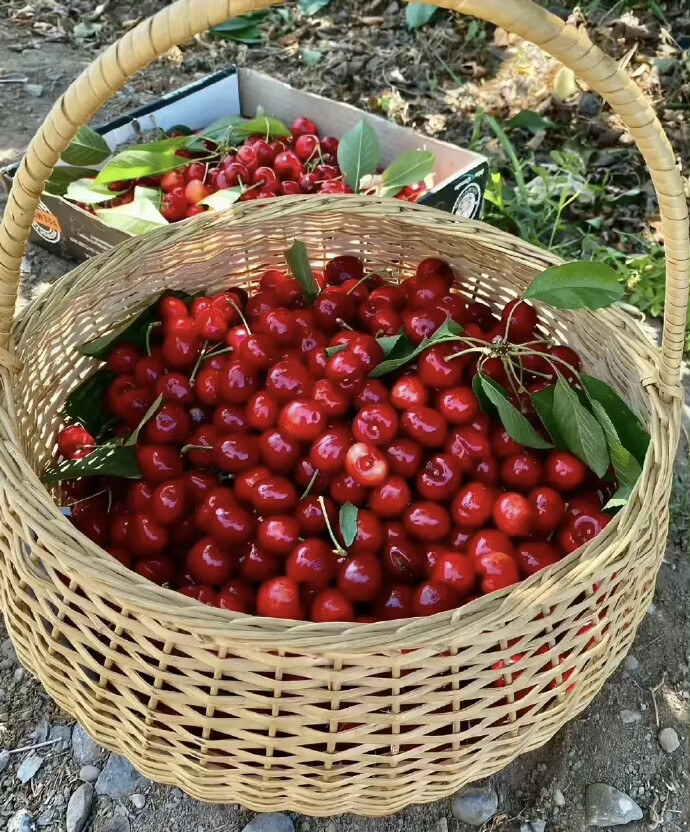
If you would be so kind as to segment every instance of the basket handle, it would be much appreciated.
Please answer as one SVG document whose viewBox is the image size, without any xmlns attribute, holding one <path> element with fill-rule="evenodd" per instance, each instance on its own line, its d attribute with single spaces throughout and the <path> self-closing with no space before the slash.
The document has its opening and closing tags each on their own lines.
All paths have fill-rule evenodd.
<svg viewBox="0 0 690 832">
<path fill-rule="evenodd" d="M 660 207 L 661 228 L 666 250 L 666 300 L 659 388 L 665 400 L 677 394 L 684 340 L 689 287 L 690 235 L 687 205 L 673 150 L 654 111 L 639 88 L 613 60 L 592 44 L 586 32 L 568 25 L 530 0 L 433 0 L 434 4 L 485 19 L 534 43 L 566 66 L 606 100 L 627 127 L 650 170 Z M 176 45 L 226 20 L 274 4 L 278 0 L 180 0 L 138 25 L 100 55 L 75 81 L 56 103 L 31 142 L 16 174 L 0 228 L 0 350 L 7 348 L 17 295 L 21 261 L 35 211 L 46 180 L 81 125 L 86 124 L 130 77 Z"/>
</svg>

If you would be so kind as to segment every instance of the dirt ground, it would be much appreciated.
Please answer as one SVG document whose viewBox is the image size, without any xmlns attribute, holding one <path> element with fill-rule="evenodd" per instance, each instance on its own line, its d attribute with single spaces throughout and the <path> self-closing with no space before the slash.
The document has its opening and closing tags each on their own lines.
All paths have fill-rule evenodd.
<svg viewBox="0 0 690 832">
<path fill-rule="evenodd" d="M 575 832 L 585 827 L 584 798 L 587 784 L 605 782 L 630 795 L 644 811 L 644 819 L 626 826 L 632 832 L 657 829 L 679 832 L 690 829 L 690 782 L 687 751 L 690 722 L 689 584 L 690 476 L 686 443 L 678 456 L 678 478 L 668 550 L 660 572 L 654 605 L 642 623 L 630 655 L 589 708 L 540 750 L 524 756 L 491 781 L 500 796 L 499 812 L 486 829 L 527 832 L 546 828 L 547 832 Z M 297 36 L 281 36 L 279 23 L 271 44 L 249 51 L 245 46 L 210 47 L 203 41 L 184 45 L 131 82 L 96 120 L 102 122 L 236 59 L 308 88 L 376 110 L 384 94 L 402 115 L 399 120 L 424 126 L 454 142 L 469 135 L 471 115 L 464 107 L 448 108 L 449 88 L 431 84 L 428 70 L 411 80 L 409 59 L 421 41 L 403 29 L 397 3 L 370 2 L 365 17 L 352 11 L 352 26 L 346 26 L 348 4 L 334 0 L 332 15 L 318 23 L 306 21 Z M 163 2 L 119 2 L 95 15 L 96 3 L 0 0 L 0 165 L 17 159 L 54 101 L 102 45 Z M 12 817 L 16 832 L 36 829 L 64 830 L 66 801 L 79 784 L 79 768 L 69 748 L 58 743 L 33 751 L 13 753 L 5 769 L 0 761 L 0 827 Z M 177 790 L 146 783 L 121 800 L 97 797 L 86 828 L 101 832 L 226 832 L 242 829 L 252 815 L 238 806 L 213 807 L 189 799 Z M 12 751 L 44 741 L 53 727 L 72 723 L 20 667 L 0 625 L 0 748 Z M 329 820 L 292 817 L 300 832 L 399 832 L 404 829 L 425 832 L 468 829 L 452 816 L 449 800 L 414 808 L 382 821 L 342 815 Z M 22 295 L 26 299 L 69 270 L 72 264 L 32 247 L 26 255 Z M 297 44 L 299 36 L 329 53 L 320 70 L 304 66 Z M 23 785 L 17 776 L 19 766 L 35 752 L 44 758 L 39 771 Z M 687 125 L 672 115 L 667 125 L 675 141 L 687 152 Z M 662 749 L 657 736 L 664 727 L 676 730 L 681 746 L 670 754 Z M 445 54 L 448 25 L 430 32 L 437 54 Z M 467 66 L 455 56 L 454 70 L 481 80 L 483 67 Z M 73 26 L 89 14 L 94 31 L 86 42 Z M 29 812 L 23 826 L 16 818 L 23 808 Z M 441 111 L 440 122 L 423 115 Z M 2 79 L 27 79 L 3 84 Z"/>
</svg>

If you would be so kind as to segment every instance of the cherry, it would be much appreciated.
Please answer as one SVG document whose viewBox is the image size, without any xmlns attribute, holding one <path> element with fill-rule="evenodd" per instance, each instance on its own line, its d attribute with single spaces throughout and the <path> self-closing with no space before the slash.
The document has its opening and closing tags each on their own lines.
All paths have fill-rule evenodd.
<svg viewBox="0 0 690 832">
<path fill-rule="evenodd" d="M 390 467 L 391 473 L 410 480 L 417 473 L 421 466 L 423 458 L 421 446 L 410 439 L 401 438 L 397 438 L 383 446 L 383 450 Z"/>
<path fill-rule="evenodd" d="M 297 518 L 286 515 L 275 515 L 262 520 L 257 527 L 257 544 L 271 554 L 285 556 L 296 546 L 300 533 L 300 525 Z"/>
<path fill-rule="evenodd" d="M 310 619 L 317 623 L 340 622 L 350 622 L 355 620 L 355 614 L 353 605 L 349 599 L 338 589 L 330 588 L 323 591 L 316 596 L 312 602 L 310 614 Z"/>
<path fill-rule="evenodd" d="M 123 548 L 128 545 L 128 537 L 129 515 L 111 515 L 109 530 L 109 538 L 111 545 Z"/>
<path fill-rule="evenodd" d="M 423 281 L 428 278 L 437 277 L 443 278 L 447 288 L 450 288 L 454 280 L 454 273 L 452 268 L 444 259 L 433 257 L 422 259 L 416 268 L 415 277 Z"/>
<path fill-rule="evenodd" d="M 165 374 L 165 370 L 163 362 L 158 358 L 151 356 L 146 356 L 139 359 L 134 369 L 134 378 L 137 385 L 145 387 L 147 386 L 154 387 L 159 379 Z"/>
<path fill-rule="evenodd" d="M 539 534 L 549 535 L 558 528 L 565 514 L 565 504 L 559 493 L 551 488 L 542 486 L 533 489 L 528 495 L 528 501 L 532 509 L 534 518 L 533 531 Z"/>
<path fill-rule="evenodd" d="M 494 454 L 501 459 L 522 453 L 525 449 L 512 438 L 503 427 L 497 427 L 493 432 L 491 436 L 491 448 Z"/>
<path fill-rule="evenodd" d="M 436 330 L 440 328 L 447 319 L 445 312 L 442 309 L 433 307 L 420 310 L 407 310 L 402 316 L 402 325 L 404 333 L 413 344 L 418 345 L 425 339 L 431 337 Z"/>
<path fill-rule="evenodd" d="M 314 383 L 303 364 L 294 359 L 284 359 L 274 364 L 267 374 L 266 383 L 266 391 L 270 393 L 281 403 L 286 403 L 297 397 L 308 396 L 311 392 Z"/>
<path fill-rule="evenodd" d="M 523 343 L 534 339 L 536 328 L 538 324 L 538 316 L 535 308 L 528 302 L 516 299 L 506 304 L 501 313 L 501 321 L 503 333 L 507 341 L 515 343 Z"/>
<path fill-rule="evenodd" d="M 138 467 L 145 479 L 152 483 L 158 483 L 168 480 L 178 478 L 183 472 L 183 463 L 178 449 L 169 445 L 151 444 L 138 444 L 135 451 Z"/>
<path fill-rule="evenodd" d="M 322 507 L 319 498 L 314 496 L 301 499 L 298 505 L 296 514 L 300 529 L 300 535 L 303 537 L 315 536 L 325 533 L 327 529 Z M 324 498 L 327 513 L 331 523 L 335 522 L 337 513 L 335 506 L 329 498 Z"/>
<path fill-rule="evenodd" d="M 126 549 L 116 545 L 111 545 L 107 547 L 106 551 L 119 562 L 128 569 L 132 569 L 132 556 Z"/>
<path fill-rule="evenodd" d="M 499 468 L 498 461 L 493 457 L 489 457 L 485 459 L 478 459 L 470 466 L 469 473 L 470 479 L 494 487 L 498 485 L 499 481 Z"/>
<path fill-rule="evenodd" d="M 310 120 L 302 116 L 295 119 L 292 123 L 290 128 L 292 135 L 295 139 L 308 134 L 317 134 L 317 128 L 313 121 Z"/>
<path fill-rule="evenodd" d="M 583 514 L 597 514 L 601 509 L 601 501 L 598 495 L 593 492 L 580 494 L 574 496 L 568 500 L 566 514 L 567 518 L 571 519 Z"/>
<path fill-rule="evenodd" d="M 188 183 L 195 180 L 199 180 L 203 182 L 205 180 L 207 173 L 207 165 L 202 162 L 193 162 L 183 169 L 185 181 Z"/>
<path fill-rule="evenodd" d="M 59 433 L 57 441 L 58 449 L 59 453 L 67 459 L 74 459 L 83 454 L 86 446 L 91 446 L 96 444 L 93 436 L 84 428 L 78 425 L 72 425 L 65 428 Z"/>
<path fill-rule="evenodd" d="M 208 606 L 218 606 L 218 596 L 215 590 L 210 586 L 195 584 L 180 586 L 177 591 L 181 594 L 194 599 Z"/>
<path fill-rule="evenodd" d="M 265 581 L 275 577 L 281 573 L 281 564 L 280 560 L 277 556 L 266 551 L 252 542 L 247 549 L 242 553 L 239 559 L 239 565 L 241 577 L 248 581 L 257 582 Z"/>
<path fill-rule="evenodd" d="M 463 374 L 464 368 L 462 359 L 447 360 L 459 352 L 457 346 L 452 343 L 434 345 L 423 352 L 418 363 L 418 371 L 421 381 L 429 387 L 442 388 L 452 388 L 459 384 Z"/>
<path fill-rule="evenodd" d="M 560 492 L 567 492 L 575 490 L 583 484 L 587 476 L 588 470 L 584 463 L 572 454 L 564 451 L 552 451 L 548 455 L 544 464 L 544 470 L 545 482 Z"/>
<path fill-rule="evenodd" d="M 127 496 L 127 508 L 132 513 L 149 513 L 155 486 L 150 483 L 143 481 L 138 481 L 130 484 Z"/>
<path fill-rule="evenodd" d="M 417 406 L 423 406 L 429 403 L 429 391 L 418 376 L 414 375 L 409 375 L 398 379 L 393 385 L 390 392 L 390 403 L 400 410 L 404 410 L 410 407 Z"/>
<path fill-rule="evenodd" d="M 260 455 L 259 444 L 256 437 L 243 434 L 228 434 L 223 436 L 214 444 L 212 454 L 213 466 L 232 474 L 237 474 L 255 468 L 258 464 Z"/>
<path fill-rule="evenodd" d="M 218 387 L 219 395 L 223 401 L 234 404 L 246 403 L 256 391 L 258 386 L 258 378 L 254 371 L 243 364 L 238 358 L 229 362 L 224 370 L 220 371 Z"/>
<path fill-rule="evenodd" d="M 161 202 L 161 213 L 168 222 L 175 222 L 185 218 L 188 205 L 183 187 L 178 186 L 163 195 Z"/>
<path fill-rule="evenodd" d="M 266 370 L 270 369 L 276 358 L 276 348 L 272 339 L 268 334 L 262 333 L 250 334 L 241 340 L 236 349 L 238 360 L 249 369 L 254 370 Z"/>
<path fill-rule="evenodd" d="M 467 543 L 466 548 L 467 553 L 470 557 L 477 558 L 484 554 L 491 552 L 502 552 L 512 556 L 514 553 L 514 546 L 510 538 L 504 532 L 494 529 L 482 529 L 471 536 Z"/>
<path fill-rule="evenodd" d="M 276 618 L 300 620 L 304 619 L 304 612 L 300 598 L 299 585 L 288 577 L 277 577 L 263 583 L 260 587 L 257 594 L 256 605 L 257 614 L 261 616 Z"/>
<path fill-rule="evenodd" d="M 391 306 L 399 312 L 406 306 L 407 298 L 405 291 L 401 285 L 385 284 L 377 288 L 372 291 L 369 297 L 375 303 L 382 303 Z"/>
<path fill-rule="evenodd" d="M 174 569 L 172 563 L 169 558 L 161 556 L 140 560 L 136 564 L 135 571 L 143 577 L 157 584 L 162 585 L 170 583 L 174 576 Z"/>
<path fill-rule="evenodd" d="M 482 593 L 487 594 L 511 586 L 519 581 L 518 567 L 516 561 L 507 554 L 499 552 L 482 554 L 478 559 L 478 571 L 482 577 L 481 582 Z"/>
<path fill-rule="evenodd" d="M 145 416 L 154 401 L 154 396 L 150 388 L 138 387 L 134 387 L 123 392 L 120 398 L 117 414 L 128 426 L 133 427 L 139 423 Z"/>
<path fill-rule="evenodd" d="M 360 357 L 356 355 L 352 349 L 347 348 L 332 355 L 327 361 L 325 368 L 325 376 L 342 390 L 346 393 L 353 380 L 363 380 L 366 373 L 366 369 Z"/>
<path fill-rule="evenodd" d="M 166 365 L 178 370 L 187 370 L 192 368 L 198 359 L 201 352 L 201 343 L 198 337 L 193 331 L 187 332 L 180 332 L 174 331 L 167 334 L 163 342 L 163 355 Z"/>
<path fill-rule="evenodd" d="M 273 168 L 279 180 L 287 180 L 298 181 L 305 172 L 302 162 L 296 154 L 292 151 L 285 151 L 278 154 L 275 159 Z"/>
<path fill-rule="evenodd" d="M 259 162 L 256 151 L 252 145 L 246 142 L 242 147 L 239 148 L 236 154 L 236 160 L 246 168 L 249 174 L 253 174 L 259 166 Z"/>
<path fill-rule="evenodd" d="M 497 499 L 493 508 L 493 520 L 498 529 L 513 537 L 523 537 L 529 535 L 532 530 L 534 522 L 534 515 L 532 507 L 525 496 L 515 492 L 508 492 L 500 495 Z"/>
<path fill-rule="evenodd" d="M 391 441 L 397 432 L 399 422 L 397 413 L 390 404 L 382 403 L 378 404 L 367 405 L 359 410 L 353 421 L 352 430 L 354 436 L 357 441 L 377 445 L 383 445 Z"/>
<path fill-rule="evenodd" d="M 524 541 L 517 546 L 515 558 L 524 576 L 528 577 L 535 574 L 542 569 L 558 562 L 561 557 L 561 553 L 557 547 L 549 543 L 538 541 Z"/>
<path fill-rule="evenodd" d="M 280 347 L 283 347 L 292 345 L 297 334 L 297 329 L 294 316 L 290 310 L 280 308 L 264 312 L 259 316 L 255 327 L 256 331 L 268 335 L 272 341 Z"/>
<path fill-rule="evenodd" d="M 569 525 L 572 536 L 576 543 L 582 545 L 598 535 L 610 521 L 611 517 L 602 512 L 598 512 L 595 514 L 588 514 L 584 513 L 579 515 L 570 521 Z"/>
<path fill-rule="evenodd" d="M 313 442 L 309 452 L 309 462 L 315 469 L 330 473 L 337 473 L 343 470 L 347 453 L 352 440 L 349 428 L 343 424 L 335 424 Z"/>
<path fill-rule="evenodd" d="M 422 583 L 414 590 L 412 601 L 413 616 L 428 616 L 447 611 L 458 606 L 459 600 L 455 592 L 448 583 L 430 580 Z"/>
<path fill-rule="evenodd" d="M 280 410 L 279 405 L 276 399 L 268 393 L 264 392 L 257 392 L 251 397 L 247 403 L 245 412 L 246 416 L 246 425 L 255 430 L 263 431 L 275 427 L 277 423 Z M 225 406 L 226 409 L 232 406 Z M 214 423 L 216 418 L 214 413 Z"/>
<path fill-rule="evenodd" d="M 401 431 L 412 440 L 427 448 L 435 448 L 443 446 L 447 433 L 447 424 L 439 412 L 429 407 L 423 406 L 414 406 L 409 408 L 401 415 L 400 422 Z"/>
<path fill-rule="evenodd" d="M 187 411 L 179 404 L 171 402 L 165 402 L 145 426 L 144 433 L 146 441 L 155 444 L 182 444 L 188 438 L 191 428 L 191 422 Z"/>
<path fill-rule="evenodd" d="M 471 425 L 480 413 L 480 405 L 471 387 L 451 387 L 440 391 L 437 403 L 440 412 L 448 423 L 455 425 Z"/>
<path fill-rule="evenodd" d="M 127 532 L 129 550 L 136 556 L 150 557 L 159 554 L 165 550 L 169 541 L 169 536 L 165 527 L 156 521 L 151 514 L 135 514 L 130 517 Z"/>
<path fill-rule="evenodd" d="M 403 477 L 394 475 L 390 477 L 377 487 L 372 490 L 369 495 L 369 507 L 379 516 L 385 518 L 400 517 L 411 502 L 411 492 L 408 484 Z"/>
<path fill-rule="evenodd" d="M 425 561 L 417 546 L 406 536 L 388 542 L 384 548 L 382 561 L 385 572 L 394 581 L 406 584 L 414 583 L 425 575 Z"/>
<path fill-rule="evenodd" d="M 186 567 L 192 578 L 200 584 L 207 584 L 213 586 L 218 586 L 227 582 L 233 574 L 235 566 L 232 556 L 215 540 L 211 537 L 203 537 L 197 541 L 189 551 L 186 561 Z"/>
<path fill-rule="evenodd" d="M 261 481 L 270 477 L 272 473 L 269 469 L 263 466 L 258 466 L 255 468 L 237 475 L 234 479 L 234 494 L 237 499 L 245 503 L 251 504 L 255 487 Z"/>
<path fill-rule="evenodd" d="M 321 139 L 321 146 L 323 154 L 331 157 L 334 159 L 336 158 L 339 145 L 339 142 L 337 138 L 330 136 L 326 136 Z"/>
<path fill-rule="evenodd" d="M 270 167 L 262 165 L 256 168 L 252 174 L 251 181 L 253 185 L 261 186 L 261 191 L 268 191 L 272 193 L 276 193 L 279 182 L 278 178 L 274 170 Z"/>
<path fill-rule="evenodd" d="M 228 330 L 228 320 L 221 310 L 211 307 L 200 312 L 195 316 L 194 321 L 195 331 L 199 337 L 212 343 L 218 343 L 225 340 Z"/>
<path fill-rule="evenodd" d="M 317 136 L 313 134 L 300 134 L 297 138 L 294 144 L 294 149 L 295 153 L 301 161 L 306 162 L 316 155 L 317 155 L 320 148 L 319 140 Z"/>
<path fill-rule="evenodd" d="M 219 485 L 218 479 L 212 474 L 202 471 L 189 470 L 184 472 L 180 480 L 184 485 L 185 492 L 192 504 L 199 504 L 210 491 Z"/>
<path fill-rule="evenodd" d="M 345 458 L 345 470 L 357 483 L 368 488 L 381 485 L 388 475 L 389 465 L 383 453 L 375 447 L 365 442 L 359 442 L 352 445 L 347 452 Z"/>
<path fill-rule="evenodd" d="M 264 517 L 277 514 L 287 514 L 292 512 L 297 504 L 297 494 L 294 486 L 286 477 L 272 476 L 263 479 L 258 482 L 252 493 L 252 502 L 257 512 Z"/>
<path fill-rule="evenodd" d="M 477 326 L 482 330 L 486 332 L 494 325 L 495 319 L 489 306 L 484 303 L 476 301 L 468 305 L 466 314 L 468 322 Z"/>
<path fill-rule="evenodd" d="M 353 603 L 364 603 L 374 600 L 382 586 L 383 574 L 379 560 L 375 555 L 368 553 L 362 553 L 346 558 L 339 569 L 337 580 L 338 587 L 345 597 Z"/>
<path fill-rule="evenodd" d="M 538 458 L 533 454 L 525 452 L 505 458 L 501 464 L 500 473 L 501 482 L 507 489 L 526 492 L 536 488 L 543 479 L 543 468 Z"/>
<path fill-rule="evenodd" d="M 450 506 L 451 516 L 456 524 L 469 528 L 475 528 L 484 526 L 492 515 L 495 493 L 493 489 L 479 482 L 472 482 L 460 489 L 453 499 Z"/>
<path fill-rule="evenodd" d="M 461 480 L 461 474 L 452 457 L 447 454 L 435 454 L 428 459 L 424 467 L 416 477 L 416 488 L 420 496 L 426 499 L 441 502 L 448 500 L 455 494 L 459 487 Z"/>
<path fill-rule="evenodd" d="M 299 584 L 304 584 L 318 591 L 326 589 L 334 578 L 338 569 L 338 561 L 335 553 L 322 538 L 309 538 L 298 543 L 288 556 L 286 560 L 285 569 L 287 576 Z"/>
<path fill-rule="evenodd" d="M 282 474 L 286 474 L 290 472 L 298 461 L 302 450 L 298 442 L 287 437 L 275 428 L 263 432 L 259 438 L 259 451 L 262 462 L 272 471 Z"/>
<path fill-rule="evenodd" d="M 226 489 L 220 488 L 210 492 L 196 510 L 195 519 L 197 526 L 210 535 L 221 544 L 229 546 L 248 541 L 253 533 L 255 525 L 254 517 L 247 511 L 236 503 L 231 493 Z"/>
<path fill-rule="evenodd" d="M 441 540 L 447 537 L 450 531 L 450 518 L 447 509 L 436 503 L 429 501 L 420 501 L 411 504 L 405 511 L 403 517 L 404 526 L 411 536 L 420 540 L 433 542 Z"/>
<path fill-rule="evenodd" d="M 577 372 L 581 369 L 581 360 L 577 353 L 569 347 L 560 345 L 549 347 L 548 353 L 554 360 L 555 368 L 570 382 L 574 380 Z M 555 377 L 555 370 L 551 366 L 551 373 Z"/>
<path fill-rule="evenodd" d="M 324 429 L 326 425 L 326 416 L 322 405 L 314 400 L 297 398 L 284 406 L 279 417 L 279 429 L 284 436 L 300 442 L 314 441 Z"/>
<path fill-rule="evenodd" d="M 182 405 L 189 405 L 193 403 L 194 399 L 194 390 L 189 378 L 181 373 L 177 372 L 169 372 L 162 375 L 156 383 L 155 390 L 156 396 L 163 396 L 165 401 L 176 402 Z"/>
<path fill-rule="evenodd" d="M 182 170 L 174 170 L 176 171 L 171 171 L 165 174 L 161 177 L 160 184 L 162 190 L 166 194 L 178 188 L 184 188 L 185 182 L 185 177 Z"/>
<path fill-rule="evenodd" d="M 181 478 L 159 484 L 153 493 L 149 510 L 154 519 L 159 523 L 166 526 L 174 524 L 181 519 L 186 508 L 186 496 L 185 485 Z"/>
<path fill-rule="evenodd" d="M 473 593 L 476 581 L 476 575 L 475 566 L 471 558 L 465 555 L 453 552 L 448 552 L 438 557 L 429 577 L 433 582 L 444 582 L 453 588 L 460 598 Z"/>
<path fill-rule="evenodd" d="M 254 611 L 255 605 L 255 593 L 252 587 L 248 582 L 241 579 L 233 579 L 218 593 L 217 600 L 217 606 L 222 609 L 243 613 L 250 614 Z"/>
<path fill-rule="evenodd" d="M 365 502 L 367 494 L 367 489 L 361 485 L 348 474 L 344 473 L 340 473 L 330 482 L 329 492 L 332 499 L 339 505 L 343 505 L 348 502 L 357 506 L 361 505 Z"/>
<path fill-rule="evenodd" d="M 237 162 L 232 162 L 224 166 L 224 175 L 226 183 L 230 187 L 234 187 L 244 185 L 250 184 L 251 174 L 248 168 L 238 160 Z"/>
<path fill-rule="evenodd" d="M 384 403 L 389 400 L 388 390 L 384 384 L 376 379 L 367 379 L 362 388 L 354 397 L 353 402 L 354 406 L 360 408 L 366 405 Z"/>
<path fill-rule="evenodd" d="M 136 348 L 131 344 L 123 343 L 112 348 L 108 354 L 107 361 L 107 367 L 113 372 L 120 374 L 132 373 L 133 372 L 139 358 L 139 354 Z"/>
<path fill-rule="evenodd" d="M 83 503 L 79 503 L 72 508 L 72 513 L 71 520 L 75 527 L 91 540 L 102 547 L 108 546 L 109 537 L 109 528 L 108 515 L 105 509 L 100 504 L 93 501 L 88 501 Z"/>
</svg>

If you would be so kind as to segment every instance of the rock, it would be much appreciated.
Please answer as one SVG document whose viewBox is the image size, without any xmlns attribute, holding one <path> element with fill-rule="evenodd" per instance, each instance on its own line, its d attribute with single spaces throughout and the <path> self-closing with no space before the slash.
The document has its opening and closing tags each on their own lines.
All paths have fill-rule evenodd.
<svg viewBox="0 0 690 832">
<path fill-rule="evenodd" d="M 66 832 L 81 832 L 85 825 L 89 816 L 93 802 L 94 793 L 94 789 L 92 785 L 88 783 L 84 783 L 73 793 L 69 800 L 66 813 Z"/>
<path fill-rule="evenodd" d="M 580 115 L 591 118 L 597 116 L 601 109 L 602 105 L 602 101 L 600 97 L 590 92 L 583 92 L 580 97 L 578 108 Z"/>
<path fill-rule="evenodd" d="M 540 818 L 538 818 L 531 821 L 530 826 L 532 832 L 545 832 L 546 826 L 546 821 Z"/>
<path fill-rule="evenodd" d="M 96 766 L 90 765 L 86 765 L 81 768 L 79 772 L 79 777 L 81 781 L 88 782 L 93 782 L 97 780 L 100 774 L 100 769 Z"/>
<path fill-rule="evenodd" d="M 643 816 L 642 809 L 628 795 L 609 785 L 601 783 L 597 783 L 586 786 L 585 803 L 586 801 L 585 813 L 587 826 L 604 827 L 622 825 L 641 820 Z"/>
<path fill-rule="evenodd" d="M 680 744 L 679 738 L 677 732 L 672 728 L 663 728 L 658 735 L 658 741 L 665 753 L 670 754 L 674 752 L 679 748 Z"/>
<path fill-rule="evenodd" d="M 72 732 L 72 725 L 55 725 L 50 729 L 49 736 L 49 740 L 57 740 L 52 750 L 63 751 L 68 749 L 70 744 Z"/>
<path fill-rule="evenodd" d="M 624 661 L 624 665 L 625 669 L 632 672 L 637 670 L 639 666 L 638 660 L 631 653 L 625 657 Z"/>
<path fill-rule="evenodd" d="M 39 755 L 33 753 L 24 760 L 17 771 L 17 777 L 23 785 L 24 784 L 31 780 L 38 771 L 43 763 L 44 758 Z"/>
<path fill-rule="evenodd" d="M 554 805 L 563 808 L 567 802 L 563 793 L 560 789 L 556 788 L 553 793 L 553 799 Z"/>
<path fill-rule="evenodd" d="M 126 817 L 119 817 L 109 820 L 103 827 L 103 832 L 131 832 L 131 825 L 129 819 Z"/>
<path fill-rule="evenodd" d="M 115 800 L 132 794 L 136 788 L 144 782 L 144 778 L 136 771 L 129 761 L 113 753 L 109 757 L 105 767 L 99 776 L 95 786 L 97 794 L 106 795 Z"/>
<path fill-rule="evenodd" d="M 11 757 L 10 753 L 8 749 L 2 749 L 0 752 L 0 774 L 6 769 L 9 764 Z"/>
<path fill-rule="evenodd" d="M 27 94 L 33 97 L 41 97 L 43 94 L 44 88 L 42 85 L 36 84 L 26 83 L 24 85 L 24 89 Z"/>
<path fill-rule="evenodd" d="M 39 829 L 54 827 L 55 819 L 55 810 L 51 808 L 48 808 L 39 815 L 36 820 L 36 824 Z"/>
<path fill-rule="evenodd" d="M 292 820 L 287 814 L 281 813 L 264 813 L 256 815 L 243 829 L 242 832 L 294 832 L 294 825 Z"/>
<path fill-rule="evenodd" d="M 21 809 L 10 817 L 6 830 L 6 832 L 34 832 L 35 826 L 33 819 L 26 809 Z"/>
<path fill-rule="evenodd" d="M 621 710 L 619 715 L 621 720 L 624 724 L 632 724 L 638 722 L 643 718 L 640 712 L 635 711 L 627 709 Z"/>
<path fill-rule="evenodd" d="M 448 822 L 445 817 L 439 819 L 436 823 L 435 832 L 448 832 Z"/>
<path fill-rule="evenodd" d="M 330 820 L 329 820 L 326 825 L 325 832 L 337 832 L 337 827 L 334 821 Z"/>
<path fill-rule="evenodd" d="M 466 824 L 479 827 L 495 815 L 498 809 L 498 793 L 490 786 L 482 787 L 467 787 L 456 794 L 452 799 L 451 809 L 454 817 Z"/>
<path fill-rule="evenodd" d="M 45 742 L 48 738 L 49 733 L 50 729 L 50 725 L 49 721 L 44 717 L 34 731 L 32 735 L 36 743 L 41 743 Z"/>
<path fill-rule="evenodd" d="M 89 736 L 81 725 L 77 724 L 73 728 L 71 739 L 73 756 L 76 763 L 81 766 L 88 765 L 94 765 L 102 761 L 107 753 Z"/>
<path fill-rule="evenodd" d="M 140 794 L 133 794 L 130 799 L 132 804 L 136 810 L 142 810 L 146 803 L 146 799 L 144 795 Z"/>
</svg>

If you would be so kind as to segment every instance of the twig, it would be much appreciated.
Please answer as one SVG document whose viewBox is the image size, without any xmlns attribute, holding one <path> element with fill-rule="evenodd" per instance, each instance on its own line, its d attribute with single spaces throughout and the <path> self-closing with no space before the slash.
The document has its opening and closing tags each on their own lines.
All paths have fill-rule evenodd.
<svg viewBox="0 0 690 832">
<path fill-rule="evenodd" d="M 94 22 L 98 20 L 109 8 L 111 4 L 112 0 L 103 0 L 93 11 L 86 16 L 86 20 L 89 22 Z"/>
<path fill-rule="evenodd" d="M 666 672 L 664 671 L 661 682 L 654 688 L 649 688 L 652 696 L 655 714 L 655 719 L 657 728 L 661 727 L 660 726 L 659 714 L 655 695 L 658 690 L 664 685 Z"/>
<path fill-rule="evenodd" d="M 22 77 L 0 78 L 0 84 L 13 84 L 17 83 L 19 84 L 23 84 L 28 82 L 29 78 L 24 76 Z"/>
<path fill-rule="evenodd" d="M 64 742 L 64 738 L 53 738 L 55 739 L 45 741 L 37 744 L 22 747 L 10 750 L 9 753 L 12 754 L 16 754 L 34 750 L 59 743 Z"/>
</svg>

